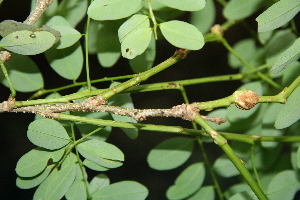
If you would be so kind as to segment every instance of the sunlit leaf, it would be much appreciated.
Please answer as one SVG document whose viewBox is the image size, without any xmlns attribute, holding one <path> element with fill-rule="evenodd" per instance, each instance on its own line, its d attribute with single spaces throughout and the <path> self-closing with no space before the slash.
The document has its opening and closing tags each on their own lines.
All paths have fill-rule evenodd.
<svg viewBox="0 0 300 200">
<path fill-rule="evenodd" d="M 160 24 L 160 28 L 164 37 L 166 38 L 168 42 L 177 47 L 192 50 L 198 50 L 202 48 L 204 44 L 204 39 L 202 33 L 194 26 L 188 23 L 181 21 L 176 20 L 172 20 L 172 21 L 165 22 Z"/>
<path fill-rule="evenodd" d="M 87 199 L 87 194 L 84 182 L 84 180 L 79 179 L 75 179 L 71 186 L 70 187 L 65 195 L 66 199 L 71 200 L 82 200 Z"/>
<path fill-rule="evenodd" d="M 270 68 L 270 73 L 277 73 L 281 71 L 293 63 L 300 58 L 300 38 L 298 38 L 293 44 L 292 46 L 291 46 L 280 55 L 275 63 L 271 69 Z"/>
<path fill-rule="evenodd" d="M 12 53 L 12 55 L 10 59 L 5 63 L 5 65 L 8 71 L 10 79 L 14 88 L 16 91 L 25 92 L 30 92 L 38 90 L 44 87 L 44 81 L 41 73 L 39 69 L 33 60 L 28 56 Z M 0 75 L 0 79 L 5 86 L 8 87 L 8 83 L 4 77 L 4 75 L 1 70 Z"/>
<path fill-rule="evenodd" d="M 142 1 L 140 0 L 96 0 L 92 2 L 92 4 L 88 7 L 88 11 L 87 13 L 92 19 L 97 20 L 112 20 L 124 18 L 129 16 L 135 13 L 141 9 L 142 5 Z"/>
<path fill-rule="evenodd" d="M 190 19 L 191 24 L 192 24 L 199 29 L 202 34 L 209 32 L 210 28 L 211 28 L 215 21 L 216 15 L 216 11 L 215 7 L 214 2 L 213 0 L 206 0 L 206 3 L 205 8 L 199 11 L 193 12 L 191 14 L 191 21 Z"/>
<path fill-rule="evenodd" d="M 125 37 L 121 44 L 121 46 L 122 56 L 129 59 L 132 59 L 141 54 L 146 50 L 149 45 L 151 39 L 152 31 L 153 31 L 152 28 L 142 28 L 132 33 L 131 33 Z"/>
<path fill-rule="evenodd" d="M 203 9 L 205 6 L 205 0 L 184 0 L 186 1 L 178 0 L 156 0 L 159 2 L 166 5 L 166 6 L 177 9 L 185 11 L 195 11 Z"/>
<path fill-rule="evenodd" d="M 70 139 L 66 131 L 62 125 L 58 122 L 54 120 L 50 119 L 39 119 L 41 120 L 36 120 L 30 123 L 30 124 L 28 128 L 27 135 L 29 140 L 36 145 L 44 148 L 52 150 L 54 149 L 58 149 L 66 145 L 70 142 Z"/>
<path fill-rule="evenodd" d="M 92 194 L 92 199 L 95 200 L 99 199 L 104 200 L 108 200 L 112 199 L 117 200 L 145 200 L 148 195 L 148 191 L 146 187 L 139 183 L 134 181 L 121 181 L 123 182 L 118 182 L 110 185 L 99 190 L 98 190 Z"/>
<path fill-rule="evenodd" d="M 124 160 L 124 155 L 120 149 L 113 145 L 99 140 L 97 140 L 91 139 L 93 140 L 88 140 L 81 143 L 77 145 L 77 148 L 80 154 L 84 157 L 104 167 L 109 168 L 114 168 L 118 167 L 122 165 Z"/>
<path fill-rule="evenodd" d="M 63 149 L 56 151 L 49 151 L 45 149 L 39 147 L 34 149 L 33 149 L 27 153 L 22 156 L 17 163 L 16 170 L 16 172 L 19 176 L 24 177 L 32 177 L 37 175 L 41 173 L 46 167 L 49 160 L 52 159 L 53 162 L 57 162 L 63 155 L 64 151 L 64 149 Z"/>
<path fill-rule="evenodd" d="M 289 97 L 286 103 L 282 107 L 280 110 L 275 122 L 275 127 L 278 129 L 286 128 L 294 123 L 299 120 L 300 116 L 300 86 L 298 86 Z"/>
<path fill-rule="evenodd" d="M 157 170 L 168 170 L 173 169 L 185 163 L 192 153 L 194 145 L 194 140 L 189 138 L 180 137 L 176 137 L 167 140 L 161 143 L 151 150 L 147 158 L 147 161 L 150 167 Z"/>
<path fill-rule="evenodd" d="M 95 176 L 91 181 L 88 187 L 88 190 L 90 193 L 91 194 L 98 190 L 103 188 L 109 186 L 110 182 L 109 178 L 104 174 L 99 174 Z"/>
<path fill-rule="evenodd" d="M 110 169 L 105 167 L 104 167 L 98 164 L 87 159 L 85 159 L 83 163 L 85 166 L 93 170 L 98 171 L 106 171 Z"/>
<path fill-rule="evenodd" d="M 262 7 L 262 5 L 266 2 L 259 0 L 230 0 L 225 6 L 223 12 L 224 17 L 231 20 L 236 20 L 243 19 L 251 15 L 257 11 L 258 9 Z"/>
<path fill-rule="evenodd" d="M 297 0 L 280 0 L 274 4 L 264 12 L 255 19 L 258 23 L 258 32 L 263 32 L 272 30 L 281 26 L 290 21 L 300 10 L 300 2 Z"/>
<path fill-rule="evenodd" d="M 183 199 L 191 195 L 197 191 L 201 186 L 204 180 L 205 176 L 205 168 L 203 163 L 194 163 L 187 168 L 176 178 L 175 183 L 175 184 L 168 188 L 166 195 L 168 199 L 172 200 L 175 199 Z"/>
</svg>

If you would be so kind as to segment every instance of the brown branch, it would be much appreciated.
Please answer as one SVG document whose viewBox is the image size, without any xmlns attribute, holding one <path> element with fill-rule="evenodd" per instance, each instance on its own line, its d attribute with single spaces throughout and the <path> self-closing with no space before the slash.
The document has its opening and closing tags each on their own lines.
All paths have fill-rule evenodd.
<svg viewBox="0 0 300 200">
<path fill-rule="evenodd" d="M 31 12 L 29 16 L 27 18 L 23 23 L 25 24 L 34 25 L 41 16 L 51 4 L 52 4 L 53 0 L 37 0 L 36 6 L 35 7 Z"/>
</svg>

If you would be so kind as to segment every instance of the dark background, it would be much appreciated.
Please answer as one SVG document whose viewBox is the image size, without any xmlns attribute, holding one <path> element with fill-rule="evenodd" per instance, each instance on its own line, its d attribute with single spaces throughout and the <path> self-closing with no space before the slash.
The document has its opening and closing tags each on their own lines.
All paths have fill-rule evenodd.
<svg viewBox="0 0 300 200">
<path fill-rule="evenodd" d="M 162 141 L 175 135 L 166 133 L 140 131 L 139 137 L 134 140 L 129 139 L 121 130 L 114 127 L 108 142 L 112 143 L 119 147 L 125 154 L 125 162 L 123 166 L 119 168 L 111 170 L 106 173 L 110 178 L 111 182 L 116 182 L 124 180 L 135 180 L 143 184 L 149 189 L 150 193 L 147 199 L 165 199 L 165 193 L 168 187 L 172 185 L 179 173 L 191 163 L 198 162 L 203 160 L 199 149 L 195 150 L 191 158 L 182 166 L 174 170 L 166 171 L 157 171 L 150 168 L 145 160 L 150 150 Z M 0 195 L 1 199 L 32 199 L 35 189 L 25 190 L 20 189 L 15 186 L 16 173 L 14 169 L 19 158 L 27 152 L 36 147 L 26 138 L 27 126 L 34 120 L 34 115 L 30 114 L 0 113 L 0 132 L 1 158 L 0 167 L 1 171 L 0 176 Z M 149 79 L 146 83 L 170 81 L 237 73 L 230 68 L 227 63 L 227 52 L 221 44 L 215 43 L 207 43 L 202 50 L 190 53 L 187 58 L 182 61 Z M 175 90 L 168 90 L 164 91 L 148 92 L 136 94 L 131 94 L 136 108 L 169 108 L 175 105 L 182 104 L 183 100 L 179 91 Z M 231 94 L 241 83 L 238 81 L 224 82 L 191 86 L 186 87 L 187 94 L 189 98 L 190 102 L 198 101 L 207 101 L 225 97 Z M 4 0 L 0 8 L 0 21 L 10 19 L 21 22 L 25 20 L 30 11 L 30 1 L 18 0 Z M 98 62 L 96 56 L 90 56 L 91 76 L 92 79 L 98 79 L 102 77 L 108 77 L 132 74 L 131 70 L 126 59 L 121 58 L 115 66 L 109 69 L 102 68 Z M 45 89 L 52 88 L 72 83 L 66 80 L 57 75 L 48 65 L 43 55 L 38 55 L 32 57 L 39 67 L 44 77 L 45 85 Z M 157 41 L 157 56 L 155 62 L 157 64 L 172 56 L 176 49 L 165 41 Z M 242 38 L 250 37 L 241 25 L 237 25 L 224 34 L 231 45 Z M 189 128 L 192 126 L 189 122 L 178 119 L 166 118 L 151 118 L 143 123 L 147 123 L 182 126 Z M 207 149 L 212 162 L 218 154 L 222 153 L 216 145 L 212 144 L 207 144 Z M 0 84 L 0 102 L 7 100 L 10 93 L 9 89 Z M 220 5 L 217 4 L 217 15 L 216 24 L 220 24 L 226 21 L 222 17 Z M 30 97 L 33 93 L 23 93 L 17 92 L 17 100 L 25 100 Z M 94 85 L 99 88 L 106 88 L 111 83 L 106 83 L 98 84 Z M 77 91 L 77 87 L 72 90 L 62 91 L 62 95 L 71 93 Z M 88 170 L 89 179 L 99 173 L 93 171 Z M 190 15 L 186 14 L 180 19 L 187 21 Z M 84 71 L 78 81 L 85 81 Z M 254 19 L 249 19 L 249 23 L 255 25 Z M 210 184 L 211 180 L 207 179 L 205 184 Z M 226 188 L 225 182 L 222 189 Z"/>
</svg>

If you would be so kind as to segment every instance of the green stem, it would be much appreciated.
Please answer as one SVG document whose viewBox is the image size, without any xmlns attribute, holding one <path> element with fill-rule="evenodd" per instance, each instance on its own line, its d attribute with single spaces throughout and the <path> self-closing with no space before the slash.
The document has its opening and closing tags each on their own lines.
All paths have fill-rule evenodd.
<svg viewBox="0 0 300 200">
<path fill-rule="evenodd" d="M 89 72 L 89 59 L 88 52 L 89 46 L 88 48 L 89 42 L 89 32 L 90 18 L 88 15 L 87 17 L 86 29 L 85 36 L 85 62 L 86 68 L 87 84 L 87 89 L 91 89 L 90 70 Z"/>
<path fill-rule="evenodd" d="M 253 143 L 253 145 L 251 147 L 251 160 L 254 174 L 256 178 L 256 180 L 260 188 L 262 188 L 262 185 L 259 177 L 258 174 L 256 167 L 255 160 L 255 143 Z"/>
<path fill-rule="evenodd" d="M 84 172 L 85 167 L 84 167 L 79 155 L 77 148 L 75 148 L 77 160 L 80 167 L 80 168 L 82 175 L 82 176 L 84 180 L 84 182 L 83 180 L 87 196 L 87 199 L 91 199 L 91 198 L 88 188 L 88 181 L 85 177 L 85 170 Z"/>
<path fill-rule="evenodd" d="M 245 65 L 249 68 L 251 69 L 255 69 L 256 68 L 251 65 L 235 51 L 234 50 L 228 43 L 226 39 L 223 38 L 220 40 L 221 42 L 227 49 L 229 51 L 234 55 Z M 275 87 L 276 88 L 281 89 L 281 86 L 276 83 L 268 77 L 260 72 L 257 72 L 257 75 L 267 82 L 271 85 Z"/>
<path fill-rule="evenodd" d="M 259 186 L 245 166 L 245 165 L 228 144 L 226 139 L 223 137 L 212 128 L 209 125 L 200 115 L 196 115 L 195 122 L 199 124 L 212 138 L 217 145 L 224 151 L 234 165 L 244 178 L 253 191 L 260 200 L 267 200 L 267 197 Z"/>
<path fill-rule="evenodd" d="M 9 88 L 11 93 L 10 96 L 10 97 L 14 97 L 16 96 L 16 92 L 13 86 L 9 77 L 8 72 L 2 60 L 0 58 L 0 63 L 1 69 L 5 77 Z"/>
<path fill-rule="evenodd" d="M 98 128 L 86 135 L 74 142 L 74 146 L 75 146 L 79 143 L 85 140 L 90 136 L 96 133 L 104 128 L 105 127 L 100 127 Z"/>
<path fill-rule="evenodd" d="M 151 4 L 151 0 L 147 0 L 149 11 L 150 17 L 153 23 L 153 25 L 154 35 L 156 40 L 158 39 L 157 34 L 157 24 L 154 13 L 153 14 L 153 10 Z"/>
<path fill-rule="evenodd" d="M 204 158 L 206 164 L 209 170 L 211 176 L 217 193 L 220 200 L 224 200 L 223 193 L 221 189 L 215 173 L 214 172 L 214 171 L 209 161 L 208 157 L 206 153 L 206 151 L 203 145 L 203 141 L 199 138 L 201 137 L 197 137 L 197 140 L 200 147 L 200 149 Z"/>
</svg>

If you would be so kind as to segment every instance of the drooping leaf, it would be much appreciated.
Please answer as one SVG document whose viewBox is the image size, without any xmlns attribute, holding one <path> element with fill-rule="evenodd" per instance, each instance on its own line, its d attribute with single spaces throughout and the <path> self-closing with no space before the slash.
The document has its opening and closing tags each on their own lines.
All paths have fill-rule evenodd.
<svg viewBox="0 0 300 200">
<path fill-rule="evenodd" d="M 84 182 L 80 179 L 75 179 L 71 186 L 70 187 L 65 195 L 66 199 L 71 200 L 83 200 L 87 199 L 87 194 Z"/>
<path fill-rule="evenodd" d="M 81 46 L 79 42 L 76 43 L 76 44 L 64 49 L 58 49 L 52 48 L 45 52 L 45 55 L 50 65 L 56 72 L 57 73 L 64 78 L 71 80 L 76 80 L 79 76 L 81 72 L 83 65 L 83 54 Z"/>
<path fill-rule="evenodd" d="M 22 189 L 29 189 L 37 186 L 42 183 L 49 174 L 52 169 L 53 169 L 55 165 L 50 165 L 46 167 L 46 168 L 42 173 L 37 175 L 33 177 L 22 177 L 18 176 L 16 180 L 16 186 Z"/>
<path fill-rule="evenodd" d="M 112 97 L 108 100 L 108 105 L 124 107 L 125 108 L 134 108 L 134 105 L 131 97 L 130 94 L 126 93 L 128 94 L 119 94 Z M 116 121 L 135 123 L 138 122 L 130 117 L 124 116 L 123 116 L 115 114 L 111 114 L 112 118 Z M 126 134 L 129 138 L 134 139 L 136 139 L 138 135 L 138 131 L 137 129 L 133 129 L 121 128 Z M 111 84 L 110 87 L 112 87 L 119 84 L 119 82 L 115 82 Z"/>
<path fill-rule="evenodd" d="M 83 19 L 86 14 L 87 7 L 88 5 L 88 1 L 86 0 L 71 0 L 73 1 L 67 0 L 63 0 L 59 5 L 57 9 L 57 14 L 64 17 L 71 25 L 73 27 L 74 27 Z"/>
<path fill-rule="evenodd" d="M 239 20 L 248 17 L 254 13 L 259 9 L 262 7 L 265 2 L 260 0 L 230 0 L 225 6 L 223 10 L 223 14 L 225 17 L 226 18 L 230 20 Z"/>
<path fill-rule="evenodd" d="M 39 147 L 34 149 L 33 149 L 21 157 L 17 163 L 16 170 L 16 172 L 19 176 L 24 177 L 33 177 L 41 173 L 46 167 L 49 160 L 52 159 L 53 162 L 57 162 L 63 155 L 64 151 L 63 149 L 56 151 L 49 151 L 45 149 Z"/>
<path fill-rule="evenodd" d="M 214 186 L 203 186 L 205 187 L 201 187 L 199 191 L 192 196 L 186 199 L 189 200 L 197 200 L 202 199 L 209 200 L 213 200 L 215 199 L 215 195 Z"/>
<path fill-rule="evenodd" d="M 282 129 L 287 127 L 299 120 L 300 116 L 300 86 L 298 86 L 289 97 L 286 103 L 284 104 L 280 110 L 275 122 L 275 127 L 278 129 Z"/>
<path fill-rule="evenodd" d="M 67 192 L 72 184 L 75 178 L 76 174 L 76 166 L 75 162 L 71 157 L 70 159 L 71 156 L 76 158 L 75 154 L 70 154 L 63 163 L 60 170 L 59 171 L 56 167 L 51 173 L 45 180 L 38 188 L 35 193 L 33 199 L 36 200 L 42 199 L 45 200 L 61 199 Z"/>
<path fill-rule="evenodd" d="M 205 6 L 205 0 L 184 0 L 186 1 L 178 0 L 156 0 L 159 2 L 169 7 L 185 11 L 195 11 L 203 9 Z"/>
<path fill-rule="evenodd" d="M 269 185 L 266 194 L 267 192 L 268 199 L 273 200 L 292 199 L 297 191 L 300 189 L 300 185 L 298 180 L 297 179 L 297 175 L 294 171 L 290 170 L 286 170 L 279 173 L 273 178 Z"/>
<path fill-rule="evenodd" d="M 153 65 L 156 55 L 156 42 L 154 38 L 154 35 L 152 35 L 149 46 L 147 48 L 145 51 L 145 52 L 138 56 L 133 59 L 130 59 L 129 62 L 131 68 L 134 72 L 135 73 L 140 73 L 150 69 Z"/>
<path fill-rule="evenodd" d="M 153 31 L 152 28 L 142 28 L 138 30 L 127 35 L 124 39 L 121 44 L 121 48 L 122 56 L 129 59 L 132 59 L 141 54 L 146 50 L 150 43 L 152 32 Z"/>
<path fill-rule="evenodd" d="M 277 73 L 281 71 L 296 61 L 300 58 L 300 38 L 298 38 L 293 44 L 292 46 L 291 46 L 280 55 L 277 60 L 273 66 L 270 70 L 270 73 Z"/>
<path fill-rule="evenodd" d="M 255 19 L 258 23 L 258 32 L 264 32 L 272 30 L 277 28 L 283 25 L 291 20 L 300 10 L 300 2 L 297 0 L 280 0 L 274 4 L 264 12 Z"/>
<path fill-rule="evenodd" d="M 187 161 L 187 160 L 191 155 L 193 150 L 194 144 L 194 140 L 189 138 L 180 137 L 176 137 L 167 140 L 161 143 L 151 150 L 147 158 L 147 161 L 150 167 L 157 170 L 169 170 L 178 167 Z"/>
<path fill-rule="evenodd" d="M 113 145 L 99 140 L 92 139 L 83 142 L 77 145 L 77 148 L 80 154 L 84 157 L 104 167 L 109 168 L 114 168 L 118 167 L 122 165 L 124 160 L 124 155 L 120 149 Z"/>
<path fill-rule="evenodd" d="M 23 31 L 17 31 L 10 34 L 4 37 L 0 42 L 0 46 L 12 52 L 24 55 L 34 55 L 39 54 L 47 50 L 51 47 L 52 47 L 56 40 L 56 37 L 51 33 L 47 31 L 34 31 L 36 32 L 25 30 L 21 30 Z"/>
<path fill-rule="evenodd" d="M 104 174 L 99 174 L 95 176 L 91 181 L 88 187 L 88 192 L 89 190 L 90 194 L 92 194 L 96 191 L 108 186 L 109 186 L 110 182 L 109 178 Z"/>
<path fill-rule="evenodd" d="M 129 16 L 137 12 L 141 9 L 142 5 L 142 1 L 140 0 L 96 0 L 92 2 L 92 3 L 88 8 L 88 13 L 87 11 L 88 16 L 95 20 L 114 20 L 124 18 Z"/>
<path fill-rule="evenodd" d="M 215 21 L 216 13 L 215 5 L 213 0 L 206 0 L 206 3 L 205 8 L 199 11 L 193 12 L 191 14 L 191 18 L 190 20 L 191 24 L 192 24 L 199 29 L 202 34 L 209 32 L 210 28 L 211 28 Z"/>
<path fill-rule="evenodd" d="M 204 39 L 202 33 L 194 26 L 188 23 L 181 21 L 176 20 L 172 20 L 172 21 L 165 22 L 160 24 L 160 28 L 164 37 L 166 38 L 168 42 L 177 47 L 192 50 L 198 50 L 202 48 L 204 44 Z"/>
<path fill-rule="evenodd" d="M 93 170 L 98 171 L 106 171 L 110 169 L 105 167 L 104 167 L 94 162 L 87 159 L 85 159 L 83 163 L 85 166 Z"/>
<path fill-rule="evenodd" d="M 9 73 L 9 76 L 13 86 L 16 91 L 25 92 L 30 92 L 38 90 L 44 87 L 44 81 L 41 73 L 39 69 L 32 59 L 28 56 L 12 53 L 12 55 L 10 59 L 5 63 L 5 65 Z M 5 86 L 8 87 L 7 81 L 6 80 L 1 70 L 0 75 L 0 79 Z"/>
<path fill-rule="evenodd" d="M 126 36 L 140 29 L 144 28 L 148 28 L 150 27 L 150 23 L 149 18 L 147 15 L 135 14 L 125 22 L 119 27 L 118 32 L 119 41 L 122 43 L 122 42 Z"/>
<path fill-rule="evenodd" d="M 68 26 L 60 25 L 53 25 L 52 28 L 59 31 L 61 35 L 60 42 L 56 47 L 57 49 L 61 49 L 66 48 L 73 45 L 74 44 L 80 39 L 81 35 L 81 33 L 77 31 L 78 30 L 72 28 Z"/>
<path fill-rule="evenodd" d="M 220 156 L 215 162 L 213 167 L 217 174 L 221 176 L 226 178 L 238 175 L 239 173 L 239 172 L 233 164 L 227 157 L 223 156 Z"/>
<path fill-rule="evenodd" d="M 112 199 L 117 200 L 144 200 L 148 196 L 148 192 L 147 188 L 143 185 L 137 182 L 133 181 L 122 181 L 110 185 L 99 190 L 98 190 L 92 194 L 92 199 L 95 200 L 99 199 L 104 200 L 108 200 Z"/>
<path fill-rule="evenodd" d="M 41 120 L 36 120 L 31 123 L 30 124 L 28 128 L 27 135 L 28 139 L 34 144 L 41 147 L 52 150 L 54 149 L 58 149 L 66 145 L 70 142 L 70 139 L 66 131 L 62 125 L 58 122 L 54 120 L 50 119 L 39 119 Z"/>
<path fill-rule="evenodd" d="M 175 183 L 175 184 L 168 188 L 166 195 L 168 199 L 172 200 L 175 199 L 183 199 L 191 195 L 197 191 L 201 186 L 204 180 L 205 176 L 205 168 L 203 163 L 194 163 L 187 168 L 176 178 Z"/>
</svg>

